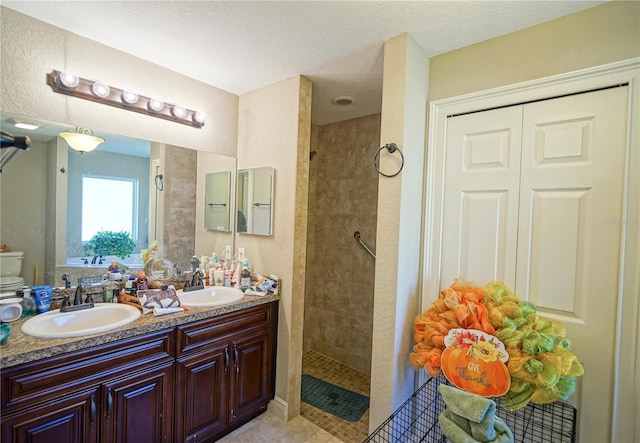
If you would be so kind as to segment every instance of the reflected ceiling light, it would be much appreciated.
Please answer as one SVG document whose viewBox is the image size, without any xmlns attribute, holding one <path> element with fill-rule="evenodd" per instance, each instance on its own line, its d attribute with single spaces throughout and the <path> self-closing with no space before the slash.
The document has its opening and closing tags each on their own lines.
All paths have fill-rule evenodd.
<svg viewBox="0 0 640 443">
<path fill-rule="evenodd" d="M 74 88 L 78 86 L 80 81 L 79 77 L 75 75 L 65 71 L 60 73 L 56 79 L 59 86 L 66 88 Z"/>
<path fill-rule="evenodd" d="M 17 128 L 28 130 L 35 130 L 42 126 L 44 125 L 38 123 L 27 121 L 21 120 L 17 120 L 13 118 L 9 118 L 9 122 Z"/>
<path fill-rule="evenodd" d="M 93 135 L 93 130 L 86 128 L 76 127 L 74 131 L 70 129 L 59 134 L 63 138 L 64 138 L 69 147 L 81 153 L 88 152 L 95 150 L 99 145 L 105 141 L 104 139 Z"/>
<path fill-rule="evenodd" d="M 107 85 L 101 82 L 95 82 L 91 87 L 92 93 L 98 97 L 104 98 L 109 96 L 110 94 L 110 87 Z"/>
<path fill-rule="evenodd" d="M 117 88 L 103 83 L 81 78 L 69 73 L 54 70 L 47 74 L 46 82 L 55 92 L 127 110 L 132 111 L 198 128 L 204 126 L 205 114 L 197 111 L 188 109 L 183 106 L 168 103 L 156 98 L 142 96 L 134 92 Z"/>
<path fill-rule="evenodd" d="M 165 105 L 163 101 L 156 99 L 150 99 L 148 102 L 148 106 L 149 110 L 153 111 L 158 112 L 162 111 Z"/>
<path fill-rule="evenodd" d="M 182 106 L 177 105 L 172 107 L 171 106 L 171 111 L 172 115 L 178 118 L 183 118 L 187 116 L 187 109 Z"/>
<path fill-rule="evenodd" d="M 139 97 L 137 93 L 131 91 L 125 90 L 124 90 L 121 95 L 121 99 L 123 103 L 131 105 L 137 103 Z"/>
</svg>

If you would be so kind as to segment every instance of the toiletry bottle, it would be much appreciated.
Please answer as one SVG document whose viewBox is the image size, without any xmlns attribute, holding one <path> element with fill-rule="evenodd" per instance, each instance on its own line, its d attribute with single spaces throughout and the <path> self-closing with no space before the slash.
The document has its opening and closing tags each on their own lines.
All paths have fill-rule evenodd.
<svg viewBox="0 0 640 443">
<path fill-rule="evenodd" d="M 110 303 L 114 302 L 114 298 L 117 298 L 117 294 L 119 290 L 119 285 L 113 280 L 108 279 L 103 288 L 103 301 L 106 303 Z"/>
<path fill-rule="evenodd" d="M 135 281 L 134 277 L 130 275 L 126 281 L 125 286 L 125 293 L 128 295 L 135 295 L 134 285 Z"/>
<path fill-rule="evenodd" d="M 217 286 L 223 286 L 224 284 L 224 280 L 225 272 L 224 267 L 220 266 L 213 271 L 214 277 L 214 284 Z"/>
<path fill-rule="evenodd" d="M 216 284 L 215 282 L 215 278 L 214 273 L 215 275 L 215 270 L 213 266 L 212 266 L 208 269 L 207 273 L 208 277 L 207 284 L 210 286 L 212 286 Z"/>
<path fill-rule="evenodd" d="M 137 284 L 137 290 L 147 290 L 148 288 L 148 280 L 146 276 L 145 271 L 139 271 L 138 277 L 136 282 Z"/>
<path fill-rule="evenodd" d="M 232 282 L 234 286 L 235 287 L 239 289 L 240 287 L 240 276 L 242 268 L 240 261 L 238 259 L 232 278 Z"/>
<path fill-rule="evenodd" d="M 245 290 L 249 288 L 251 286 L 251 282 L 249 266 L 248 260 L 245 259 L 242 265 L 242 268 L 240 278 L 240 288 L 241 290 Z"/>
<path fill-rule="evenodd" d="M 224 280 L 224 286 L 226 287 L 230 287 L 231 285 L 231 273 L 232 273 L 231 269 L 227 268 L 225 269 Z"/>
<path fill-rule="evenodd" d="M 23 299 L 21 303 L 23 308 L 22 317 L 25 317 L 33 315 L 36 313 L 36 306 L 35 301 L 33 297 L 31 288 L 28 286 L 23 286 L 22 289 L 23 295 Z"/>
</svg>

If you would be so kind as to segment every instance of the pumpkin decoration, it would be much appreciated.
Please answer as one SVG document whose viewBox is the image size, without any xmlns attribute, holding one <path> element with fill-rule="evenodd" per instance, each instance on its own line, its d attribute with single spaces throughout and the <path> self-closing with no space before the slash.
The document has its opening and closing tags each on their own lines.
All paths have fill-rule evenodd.
<svg viewBox="0 0 640 443">
<path fill-rule="evenodd" d="M 504 362 L 509 356 L 504 352 L 504 345 L 494 337 L 477 330 L 454 329 L 450 331 L 445 341 L 448 345 L 441 355 L 442 370 L 447 379 L 459 388 L 484 397 L 492 397 L 504 395 L 508 392 L 510 385 L 510 374 Z"/>
</svg>

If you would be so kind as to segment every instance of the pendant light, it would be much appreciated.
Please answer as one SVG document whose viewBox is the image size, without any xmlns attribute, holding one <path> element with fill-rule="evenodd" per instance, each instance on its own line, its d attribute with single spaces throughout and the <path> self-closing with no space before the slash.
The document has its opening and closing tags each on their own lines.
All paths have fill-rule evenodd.
<svg viewBox="0 0 640 443">
<path fill-rule="evenodd" d="M 88 152 L 95 150 L 99 145 L 105 141 L 104 139 L 93 135 L 93 130 L 86 128 L 76 127 L 75 131 L 70 129 L 59 134 L 63 138 L 64 138 L 69 147 L 81 153 Z"/>
</svg>

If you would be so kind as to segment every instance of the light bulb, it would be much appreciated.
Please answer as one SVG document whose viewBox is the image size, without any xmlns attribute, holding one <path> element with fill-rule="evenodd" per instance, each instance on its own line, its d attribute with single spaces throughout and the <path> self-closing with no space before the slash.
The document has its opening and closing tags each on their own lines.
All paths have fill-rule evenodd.
<svg viewBox="0 0 640 443">
<path fill-rule="evenodd" d="M 199 111 L 194 112 L 194 113 L 192 118 L 194 122 L 198 123 L 203 124 L 206 118 L 206 113 Z"/>
<path fill-rule="evenodd" d="M 148 103 L 148 108 L 153 111 L 158 112 L 162 111 L 164 107 L 164 102 L 160 100 L 154 99 L 150 99 Z"/>
<path fill-rule="evenodd" d="M 176 105 L 171 108 L 171 112 L 173 116 L 179 118 L 183 118 L 187 115 L 187 111 L 185 107 L 178 105 Z"/>
<path fill-rule="evenodd" d="M 104 98 L 110 95 L 110 87 L 104 83 L 100 82 L 95 82 L 91 87 L 92 93 L 97 96 L 103 98 Z"/>
<path fill-rule="evenodd" d="M 126 90 L 122 92 L 121 99 L 123 103 L 132 105 L 133 104 L 137 103 L 139 97 L 137 93 L 130 91 Z"/>
<path fill-rule="evenodd" d="M 79 77 L 75 75 L 65 71 L 60 73 L 56 80 L 59 86 L 67 88 L 74 88 L 78 86 L 80 81 Z"/>
</svg>

